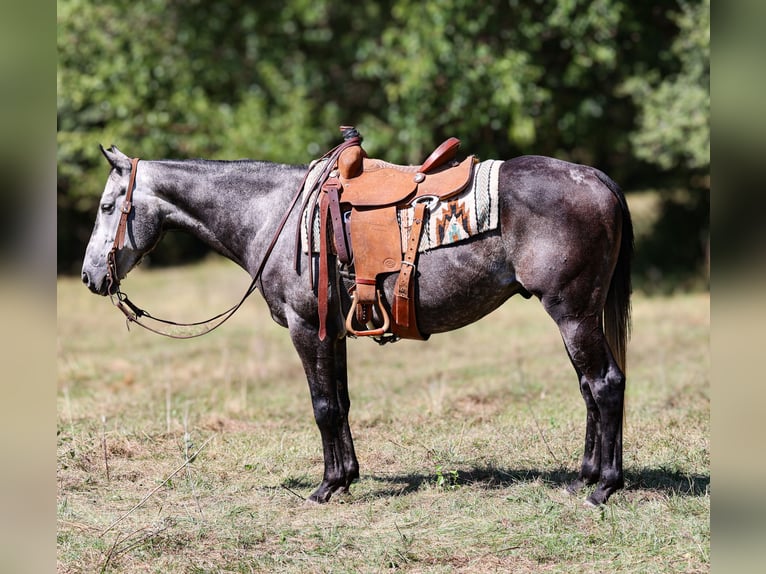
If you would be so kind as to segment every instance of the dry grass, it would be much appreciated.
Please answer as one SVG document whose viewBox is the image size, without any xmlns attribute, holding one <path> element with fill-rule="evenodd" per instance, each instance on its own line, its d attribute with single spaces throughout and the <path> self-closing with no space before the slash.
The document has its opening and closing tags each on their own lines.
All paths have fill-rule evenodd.
<svg viewBox="0 0 766 574">
<path fill-rule="evenodd" d="M 588 511 L 560 488 L 577 471 L 584 430 L 584 409 L 557 330 L 535 301 L 513 300 L 488 318 L 459 332 L 436 336 L 427 343 L 405 342 L 381 348 L 368 341 L 350 342 L 351 421 L 363 474 L 350 495 L 322 507 L 305 506 L 302 499 L 318 484 L 322 470 L 321 447 L 301 366 L 285 331 L 273 324 L 257 295 L 222 329 L 195 341 L 172 341 L 135 329 L 127 333 L 120 314 L 72 278 L 59 280 L 58 401 L 58 571 L 63 572 L 476 572 L 501 571 L 526 572 L 697 572 L 709 570 L 709 297 L 703 294 L 635 300 L 625 437 L 626 486 L 603 511 Z M 245 273 L 218 259 L 198 266 L 159 271 L 135 271 L 125 284 L 132 298 L 158 315 L 195 320 L 231 305 L 249 283 Z M 202 448 L 194 460 L 185 465 L 188 456 Z"/>
</svg>

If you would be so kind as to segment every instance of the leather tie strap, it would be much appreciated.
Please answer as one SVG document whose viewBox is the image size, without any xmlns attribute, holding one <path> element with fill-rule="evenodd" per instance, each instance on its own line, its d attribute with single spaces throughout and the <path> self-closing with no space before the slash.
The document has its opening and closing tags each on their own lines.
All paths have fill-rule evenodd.
<svg viewBox="0 0 766 574">
<path fill-rule="evenodd" d="M 407 338 L 424 339 L 418 329 L 415 317 L 414 286 L 413 276 L 415 268 L 415 261 L 422 232 L 423 225 L 427 211 L 427 206 L 424 202 L 415 203 L 413 222 L 410 233 L 406 252 L 402 262 L 402 268 L 399 275 L 394 293 L 394 301 L 393 310 L 394 317 L 393 328 L 396 333 Z"/>
<path fill-rule="evenodd" d="M 325 183 L 322 189 L 327 195 L 328 200 L 336 253 L 340 262 L 347 266 L 350 262 L 349 249 L 346 242 L 347 241 L 340 206 L 339 196 L 341 188 L 340 180 L 334 177 L 330 177 Z"/>
<path fill-rule="evenodd" d="M 328 304 L 329 271 L 328 264 L 328 251 L 329 247 L 328 242 L 327 228 L 328 218 L 328 205 L 329 199 L 327 193 L 322 193 L 320 201 L 320 241 L 319 270 L 317 288 L 319 327 L 318 335 L 321 342 L 326 338 L 326 327 Z"/>
</svg>

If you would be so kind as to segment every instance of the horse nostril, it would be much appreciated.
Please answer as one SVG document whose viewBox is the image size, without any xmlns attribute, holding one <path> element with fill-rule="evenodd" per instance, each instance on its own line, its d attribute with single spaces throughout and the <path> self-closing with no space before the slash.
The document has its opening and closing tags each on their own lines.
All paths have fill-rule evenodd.
<svg viewBox="0 0 766 574">
<path fill-rule="evenodd" d="M 82 282 L 87 286 L 91 285 L 90 284 L 90 280 L 88 275 L 87 272 L 83 271 L 82 274 Z"/>
</svg>

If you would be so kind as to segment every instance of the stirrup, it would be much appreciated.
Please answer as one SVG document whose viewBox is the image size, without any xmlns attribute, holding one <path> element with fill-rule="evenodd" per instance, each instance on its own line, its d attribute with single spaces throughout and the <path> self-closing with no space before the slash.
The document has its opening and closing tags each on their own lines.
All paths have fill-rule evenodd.
<svg viewBox="0 0 766 574">
<path fill-rule="evenodd" d="M 356 291 L 353 291 L 351 307 L 347 315 L 346 322 L 346 329 L 353 335 L 358 337 L 365 336 L 378 337 L 387 332 L 390 326 L 390 318 L 383 305 L 382 306 L 380 291 L 376 288 L 377 302 L 375 306 L 383 319 L 383 324 L 380 328 L 376 328 L 365 330 L 356 330 L 353 326 L 353 322 L 358 304 L 358 296 Z"/>
</svg>

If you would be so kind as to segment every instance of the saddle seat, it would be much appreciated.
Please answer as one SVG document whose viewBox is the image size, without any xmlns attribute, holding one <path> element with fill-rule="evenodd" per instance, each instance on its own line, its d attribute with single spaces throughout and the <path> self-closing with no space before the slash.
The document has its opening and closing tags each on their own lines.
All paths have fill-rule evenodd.
<svg viewBox="0 0 766 574">
<path fill-rule="evenodd" d="M 475 160 L 472 155 L 461 161 L 454 160 L 460 141 L 451 137 L 443 143 L 419 166 L 405 166 L 369 158 L 360 145 L 361 139 L 353 128 L 343 127 L 360 141 L 345 148 L 338 157 L 336 167 L 322 187 L 323 196 L 319 206 L 322 229 L 332 226 L 332 241 L 323 240 L 320 250 L 320 291 L 323 282 L 322 249 L 330 249 L 330 242 L 341 264 L 353 265 L 355 283 L 351 290 L 352 306 L 346 317 L 346 330 L 356 336 L 371 336 L 383 343 L 383 335 L 390 334 L 396 338 L 427 339 L 418 329 L 415 311 L 413 278 L 422 225 L 429 207 L 464 190 L 471 182 Z M 390 316 L 383 304 L 378 282 L 379 277 L 399 271 Z M 414 206 L 415 214 L 404 254 L 400 226 L 397 216 L 397 209 Z M 323 337 L 326 304 L 320 295 L 320 337 Z M 322 237 L 330 235 L 324 230 Z"/>
<path fill-rule="evenodd" d="M 383 207 L 391 205 L 406 205 L 411 203 L 413 199 L 426 195 L 446 199 L 462 191 L 469 183 L 474 162 L 472 157 L 465 158 L 461 163 L 453 159 L 445 160 L 444 164 L 426 169 L 422 166 L 406 166 L 393 164 L 382 160 L 362 157 L 361 168 L 354 172 L 343 168 L 341 162 L 353 155 L 362 152 L 361 147 L 353 147 L 343 151 L 339 160 L 339 179 L 343 189 L 341 203 L 356 207 Z"/>
</svg>

